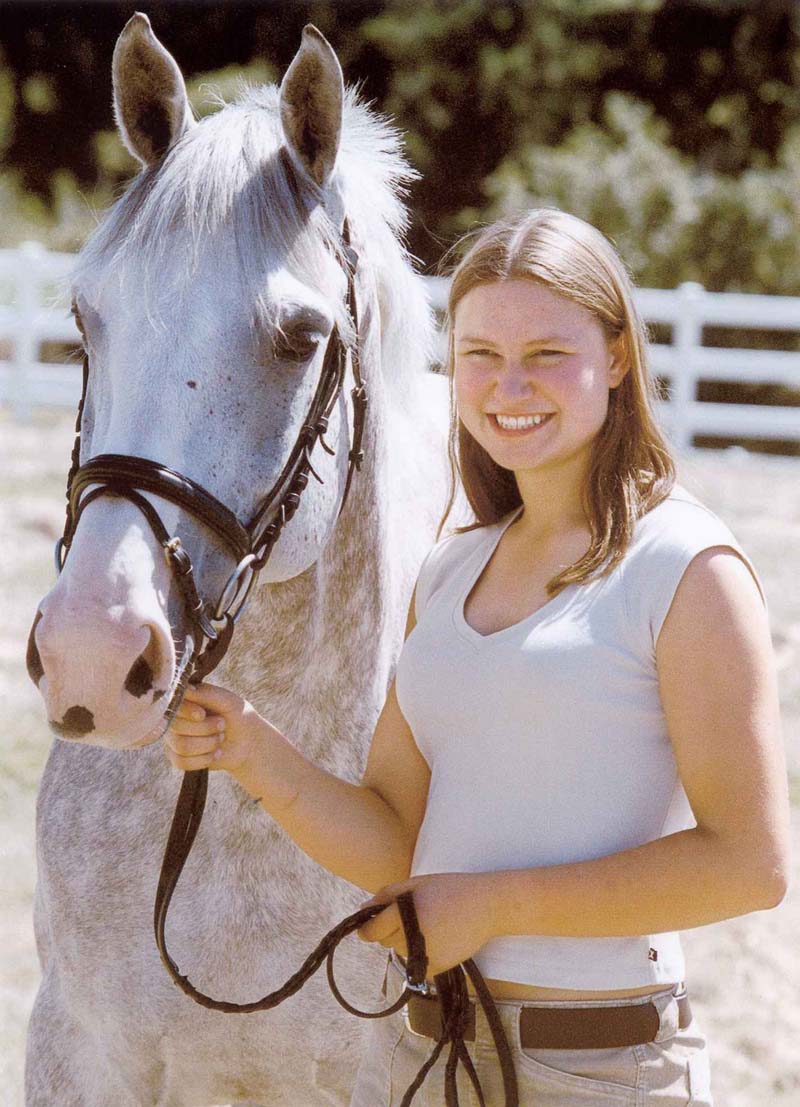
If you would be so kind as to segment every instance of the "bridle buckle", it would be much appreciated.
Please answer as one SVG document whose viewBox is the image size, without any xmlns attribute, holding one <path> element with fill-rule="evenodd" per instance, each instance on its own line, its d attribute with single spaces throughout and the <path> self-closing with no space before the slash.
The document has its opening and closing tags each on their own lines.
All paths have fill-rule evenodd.
<svg viewBox="0 0 800 1107">
<path fill-rule="evenodd" d="M 176 535 L 168 540 L 163 546 L 164 556 L 169 567 L 171 564 L 171 560 L 178 552 L 182 547 L 182 543 L 180 537 Z"/>
</svg>

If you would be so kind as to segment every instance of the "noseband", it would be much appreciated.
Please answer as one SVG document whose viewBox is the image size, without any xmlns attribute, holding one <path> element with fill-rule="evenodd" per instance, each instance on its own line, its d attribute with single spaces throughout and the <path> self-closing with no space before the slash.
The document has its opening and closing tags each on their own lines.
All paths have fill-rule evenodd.
<svg viewBox="0 0 800 1107">
<path fill-rule="evenodd" d="M 83 356 L 83 380 L 68 478 L 65 531 L 55 550 L 57 573 L 62 569 L 84 509 L 103 494 L 126 498 L 142 512 L 159 542 L 181 596 L 192 635 L 192 649 L 164 715 L 169 718 L 177 709 L 188 681 L 199 682 L 220 663 L 230 644 L 235 626 L 255 582 L 288 522 L 295 514 L 310 475 L 321 482 L 309 459 L 318 441 L 327 454 L 335 454 L 323 438 L 345 379 L 348 352 L 335 325 L 326 345 L 319 381 L 301 430 L 281 472 L 247 524 L 197 482 L 159 463 L 133 455 L 101 454 L 80 465 L 81 427 L 89 380 L 88 353 Z M 415 991 L 427 995 L 427 956 L 411 893 L 404 893 L 397 898 L 409 954 L 406 988 L 395 1003 L 381 1012 L 362 1012 L 343 998 L 333 976 L 333 952 L 340 941 L 382 910 L 385 905 L 364 907 L 333 928 L 283 986 L 259 1000 L 240 1004 L 211 998 L 195 988 L 173 960 L 166 947 L 165 927 L 170 901 L 199 829 L 207 795 L 208 769 L 185 772 L 165 850 L 155 898 L 154 923 L 156 943 L 166 971 L 182 991 L 203 1007 L 228 1013 L 270 1010 L 298 991 L 326 960 L 329 985 L 336 1000 L 349 1012 L 363 1018 L 379 1018 L 400 1010 Z M 457 1064 L 463 1064 L 481 1107 L 485 1107 L 484 1095 L 464 1041 L 469 1005 L 465 973 L 469 975 L 485 1013 L 499 1057 L 507 1107 L 518 1107 L 517 1085 L 508 1043 L 490 993 L 474 961 L 469 960 L 434 978 L 442 1009 L 442 1036 L 403 1097 L 401 1107 L 408 1107 L 446 1044 L 450 1045 L 445 1076 L 446 1107 L 458 1107 Z M 154 494 L 188 512 L 214 534 L 237 562 L 215 605 L 209 603 L 198 592 L 191 558 L 177 535 L 170 536 L 153 504 L 142 493 Z M 340 514 L 348 497 L 354 471 L 362 467 L 367 394 L 360 370 L 355 280 L 358 258 L 350 243 L 347 220 L 342 233 L 347 285 L 347 305 L 355 335 L 352 354 L 354 427 Z"/>
<path fill-rule="evenodd" d="M 220 663 L 230 644 L 235 625 L 260 571 L 265 565 L 282 532 L 295 513 L 310 475 L 322 483 L 309 458 L 318 442 L 328 454 L 335 454 L 324 437 L 345 379 L 348 351 L 335 324 L 327 343 L 317 387 L 300 432 L 277 480 L 259 503 L 250 522 L 245 524 L 226 506 L 194 480 L 155 461 L 133 455 L 101 454 L 80 465 L 81 423 L 88 387 L 89 370 L 88 353 L 83 358 L 83 381 L 67 488 L 66 528 L 55 549 L 56 569 L 60 573 L 84 509 L 99 496 L 112 495 L 128 499 L 143 513 L 162 548 L 181 596 L 192 635 L 192 651 L 167 709 L 167 717 L 176 709 L 188 680 L 201 680 Z M 152 493 L 183 509 L 212 531 L 237 562 L 215 605 L 202 598 L 198 592 L 191 559 L 179 536 L 169 534 L 159 514 L 142 492 Z M 354 470 L 361 468 L 367 394 L 360 370 L 355 280 L 358 257 L 350 243 L 349 228 L 345 220 L 342 251 L 347 279 L 347 305 L 356 339 L 350 352 L 354 384 L 351 394 L 354 414 L 353 437 L 340 513 L 347 499 Z"/>
</svg>

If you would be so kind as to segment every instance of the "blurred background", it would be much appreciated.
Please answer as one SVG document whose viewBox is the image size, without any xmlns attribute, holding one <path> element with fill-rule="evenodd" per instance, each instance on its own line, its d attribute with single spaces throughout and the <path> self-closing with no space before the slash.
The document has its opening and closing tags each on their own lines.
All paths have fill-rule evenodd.
<svg viewBox="0 0 800 1107">
<path fill-rule="evenodd" d="M 151 3 L 142 5 L 188 79 L 193 106 L 200 115 L 212 109 L 203 94 L 207 84 L 233 95 L 240 75 L 255 83 L 279 78 L 295 53 L 303 25 L 312 20 L 335 46 L 346 74 L 378 108 L 391 114 L 407 137 L 408 154 L 423 176 L 412 195 L 412 250 L 429 266 L 435 266 L 445 245 L 474 222 L 532 202 L 554 203 L 588 219 L 617 240 L 640 285 L 666 288 L 694 279 L 710 290 L 800 294 L 800 200 L 797 185 L 800 156 L 800 9 L 788 0 L 714 0 L 675 3 L 668 0 L 540 0 L 524 4 L 467 0 L 347 0 L 337 3 Z M 0 33 L 0 246 L 10 246 L 32 236 L 60 249 L 77 249 L 93 224 L 92 211 L 106 207 L 135 168 L 114 132 L 108 67 L 115 39 L 136 5 L 128 3 L 5 3 Z"/>
<path fill-rule="evenodd" d="M 406 137 L 407 151 L 422 177 L 411 191 L 411 249 L 430 273 L 455 237 L 476 222 L 534 205 L 558 205 L 596 224 L 616 242 L 641 287 L 668 290 L 693 281 L 710 292 L 800 295 L 800 6 L 793 0 L 534 0 L 527 3 L 417 0 L 355 0 L 326 3 L 277 1 L 256 3 L 157 2 L 145 6 L 155 30 L 182 66 L 197 115 L 216 110 L 210 90 L 235 98 L 241 78 L 255 83 L 279 79 L 297 48 L 303 24 L 313 21 L 336 47 L 346 74 L 379 109 L 391 115 Z M 58 251 L 75 251 L 136 168 L 113 129 L 109 69 L 115 39 L 136 5 L 128 3 L 16 3 L 4 0 L 0 34 L 0 250 L 32 239 Z M 789 308 L 760 322 L 760 307 L 699 318 L 703 346 L 796 352 L 799 321 Z M 797 408 L 797 363 L 754 378 L 724 379 L 718 364 L 696 382 L 699 401 Z M 790 455 L 798 454 L 800 412 L 762 413 L 744 436 L 729 418 L 696 425 L 695 445 L 731 444 Z M 649 312 L 655 339 L 675 342 L 671 329 L 685 310 Z M 0 286 L 0 306 L 14 295 Z M 42 360 L 61 359 L 55 345 Z"/>
<path fill-rule="evenodd" d="M 216 110 L 213 93 L 235 100 L 241 83 L 278 82 L 294 55 L 305 22 L 314 22 L 336 48 L 348 82 L 395 121 L 421 178 L 410 191 L 410 246 L 425 273 L 434 275 L 448 246 L 473 224 L 531 206 L 559 206 L 591 221 L 613 239 L 629 264 L 653 338 L 653 364 L 664 400 L 664 420 L 678 453 L 680 479 L 731 526 L 757 565 L 768 595 L 781 689 L 796 843 L 800 842 L 800 244 L 800 5 L 794 0 L 535 0 L 526 3 L 416 0 L 230 3 L 140 2 L 157 35 L 182 67 L 197 116 Z M 35 871 L 34 794 L 50 741 L 38 699 L 24 672 L 24 643 L 36 603 L 52 583 L 51 543 L 61 530 L 76 385 L 75 336 L 60 286 L 76 251 L 137 169 L 113 128 L 110 68 L 115 39 L 137 6 L 129 3 L 3 3 L 0 15 L 0 582 L 5 618 L 0 631 L 0 858 L 8 896 L 1 899 L 0 1104 L 21 1105 L 24 1032 L 38 974 L 30 918 Z M 719 1107 L 800 1105 L 800 946 L 800 897 L 794 887 L 780 908 L 686 933 L 690 987 L 711 1045 Z"/>
</svg>

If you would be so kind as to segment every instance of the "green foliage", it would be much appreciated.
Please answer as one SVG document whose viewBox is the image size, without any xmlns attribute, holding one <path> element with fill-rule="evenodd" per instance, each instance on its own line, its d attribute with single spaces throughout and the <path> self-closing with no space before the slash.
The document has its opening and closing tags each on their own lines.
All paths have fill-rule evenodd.
<svg viewBox="0 0 800 1107">
<path fill-rule="evenodd" d="M 408 133 L 408 147 L 425 180 L 412 197 L 419 220 L 411 246 L 422 257 L 435 262 L 443 245 L 476 221 L 538 195 L 594 213 L 625 245 L 637 274 L 650 273 L 653 283 L 674 284 L 676 244 L 691 239 L 691 220 L 700 218 L 707 234 L 717 235 L 726 210 L 748 204 L 748 186 L 736 184 L 743 173 L 775 170 L 786 129 L 800 119 L 798 9 L 779 0 L 766 8 L 748 0 L 733 4 L 652 0 L 539 0 L 532 4 L 391 0 L 379 15 L 362 23 L 361 34 L 386 58 L 387 76 L 382 103 Z M 756 286 L 763 265 L 726 268 L 719 258 L 705 269 L 702 246 L 692 243 L 693 258 L 680 259 L 682 270 L 714 286 L 734 284 L 737 271 L 742 286 Z M 761 233 L 759 220 L 748 210 L 742 213 L 748 232 Z M 598 158 L 605 166 L 602 182 L 592 180 Z"/>
<path fill-rule="evenodd" d="M 55 170 L 50 178 L 50 195 L 48 199 L 24 188 L 16 172 L 0 174 L 0 248 L 14 246 L 27 239 L 37 239 L 55 250 L 77 251 L 95 225 L 100 212 L 110 206 L 118 192 L 120 182 L 128 179 L 139 170 L 138 162 L 128 153 L 116 129 L 101 129 L 94 134 L 93 141 L 97 180 L 87 196 L 73 172 L 63 168 Z M 265 61 L 257 60 L 245 66 L 226 66 L 219 70 L 194 74 L 187 82 L 187 92 L 196 117 L 201 118 L 219 109 L 222 103 L 236 99 L 246 86 L 262 84 L 274 80 L 274 72 Z M 0 69 L 0 150 L 2 146 L 4 116 L 3 105 L 9 100 L 9 117 L 13 107 L 13 82 L 9 81 L 10 93 L 6 93 Z"/>
<path fill-rule="evenodd" d="M 54 110 L 56 102 L 55 94 L 52 82 L 45 74 L 35 73 L 27 78 L 22 84 L 21 93 L 22 101 L 31 112 L 38 114 L 48 114 Z"/>
<path fill-rule="evenodd" d="M 667 126 L 655 116 L 651 107 L 614 92 L 607 97 L 603 125 L 585 124 L 574 128 L 557 148 L 531 144 L 507 158 L 485 184 L 490 203 L 487 218 L 507 215 L 531 207 L 557 207 L 572 212 L 599 227 L 620 249 L 639 283 L 667 288 L 688 277 L 688 271 L 677 272 L 674 264 L 681 266 L 689 229 L 699 213 L 698 194 L 692 178 L 692 164 L 667 144 Z"/>
<path fill-rule="evenodd" d="M 275 68 L 262 59 L 256 59 L 243 66 L 229 65 L 212 71 L 193 74 L 186 82 L 188 96 L 196 117 L 201 118 L 218 110 L 222 103 L 230 102 L 239 98 L 246 88 L 274 82 L 277 78 Z"/>
<path fill-rule="evenodd" d="M 15 85 L 13 75 L 4 65 L 2 48 L 0 48 L 0 155 L 2 155 L 12 138 L 16 99 Z"/>
<path fill-rule="evenodd" d="M 289 64 L 305 21 L 315 22 L 336 48 L 349 81 L 362 80 L 364 97 L 391 116 L 405 135 L 408 154 L 423 176 L 409 197 L 414 218 L 409 246 L 425 262 L 434 266 L 451 240 L 478 220 L 531 203 L 557 204 L 597 222 L 619 245 L 641 283 L 668 287 L 693 278 L 709 287 L 797 293 L 800 279 L 797 254 L 800 103 L 800 6 L 791 0 L 497 0 L 366 0 L 332 5 L 328 0 L 273 0 L 267 5 L 158 5 L 151 14 L 154 29 L 182 66 L 197 114 L 216 109 L 206 86 L 217 85 L 224 99 L 234 98 L 239 75 L 252 82 L 277 79 Z M 0 64 L 0 153 L 5 149 L 8 168 L 0 178 L 0 241 L 17 238 L 39 217 L 50 242 L 77 246 L 92 224 L 91 208 L 103 209 L 137 168 L 112 128 L 109 59 L 126 14 L 116 5 L 42 4 L 35 19 L 13 4 L 4 15 Z"/>
<path fill-rule="evenodd" d="M 405 0 L 393 0 L 380 15 L 362 24 L 361 31 L 367 42 L 379 48 L 388 61 L 388 82 L 381 106 L 406 130 L 409 153 L 426 181 L 414 194 L 414 207 L 422 223 L 436 231 L 436 245 L 418 238 L 412 244 L 415 251 L 434 260 L 440 252 L 439 242 L 461 232 L 473 218 L 481 181 L 517 143 L 554 142 L 566 126 L 590 116 L 598 82 L 612 55 L 609 46 L 598 38 L 578 38 L 573 32 L 575 6 L 563 0 L 540 0 L 535 4 L 487 4 L 474 0 L 448 4 Z"/>
<path fill-rule="evenodd" d="M 698 280 L 710 289 L 800 294 L 800 128 L 791 131 L 780 150 L 777 167 L 749 169 L 737 177 L 708 172 L 670 146 L 669 126 L 655 115 L 652 107 L 615 92 L 606 97 L 602 123 L 576 126 L 556 148 L 532 144 L 511 154 L 486 181 L 489 219 L 531 207 L 554 206 L 572 212 L 599 227 L 622 251 L 638 284 L 653 287 L 672 287 L 684 280 Z"/>
</svg>

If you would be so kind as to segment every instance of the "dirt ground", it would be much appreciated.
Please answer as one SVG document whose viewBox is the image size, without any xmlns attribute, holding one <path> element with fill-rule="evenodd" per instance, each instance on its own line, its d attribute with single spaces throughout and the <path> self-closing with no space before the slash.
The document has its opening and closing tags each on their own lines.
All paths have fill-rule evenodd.
<svg viewBox="0 0 800 1107">
<path fill-rule="evenodd" d="M 680 479 L 729 524 L 756 564 L 765 586 L 771 613 L 776 660 L 779 671 L 794 817 L 794 882 L 779 908 L 685 932 L 684 940 L 693 1005 L 709 1039 L 717 1107 L 800 1107 L 800 894 L 797 877 L 800 860 L 800 516 L 800 461 L 749 455 L 741 451 L 695 451 L 681 459 Z M 0 596 L 4 616 L 0 628 L 0 875 L 4 892 L 0 900 L 0 1107 L 21 1107 L 25 1028 L 37 985 L 38 970 L 31 925 L 31 907 L 35 878 L 34 816 L 36 787 L 50 744 L 41 704 L 24 671 L 24 645 L 36 605 L 53 580 L 52 545 L 63 523 L 63 486 L 72 438 L 71 416 L 40 412 L 23 425 L 0 411 Z"/>
</svg>

